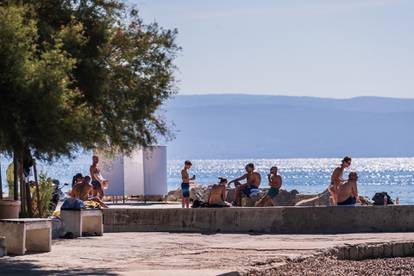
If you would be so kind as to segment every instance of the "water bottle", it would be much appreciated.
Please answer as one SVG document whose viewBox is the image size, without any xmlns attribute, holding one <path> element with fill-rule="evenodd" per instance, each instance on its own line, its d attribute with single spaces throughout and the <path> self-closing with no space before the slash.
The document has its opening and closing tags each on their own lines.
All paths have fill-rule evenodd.
<svg viewBox="0 0 414 276">
<path fill-rule="evenodd" d="M 384 195 L 384 206 L 388 204 L 388 199 L 386 195 Z"/>
</svg>

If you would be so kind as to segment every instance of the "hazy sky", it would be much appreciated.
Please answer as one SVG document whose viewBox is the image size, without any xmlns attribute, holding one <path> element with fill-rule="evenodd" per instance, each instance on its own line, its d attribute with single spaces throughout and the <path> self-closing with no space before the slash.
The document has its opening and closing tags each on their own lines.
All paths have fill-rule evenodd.
<svg viewBox="0 0 414 276">
<path fill-rule="evenodd" d="M 314 96 L 344 98 L 367 95 L 414 98 L 414 0 L 262 0 L 128 0 L 137 5 L 146 21 L 156 21 L 166 28 L 179 28 L 178 44 L 184 48 L 177 61 L 180 70 L 178 74 L 180 94 L 235 93 Z"/>
</svg>

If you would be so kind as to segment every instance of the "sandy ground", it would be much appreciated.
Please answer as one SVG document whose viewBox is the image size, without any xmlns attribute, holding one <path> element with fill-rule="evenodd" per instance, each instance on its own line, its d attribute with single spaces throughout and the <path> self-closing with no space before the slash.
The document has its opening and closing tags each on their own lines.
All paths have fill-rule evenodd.
<svg viewBox="0 0 414 276">
<path fill-rule="evenodd" d="M 310 256 L 319 251 L 339 245 L 369 242 L 380 242 L 414 240 L 414 233 L 388 233 L 366 234 L 326 235 L 259 235 L 237 234 L 216 234 L 212 235 L 173 233 L 107 233 L 102 237 L 87 237 L 70 240 L 54 240 L 52 252 L 0 258 L 0 275 L 7 275 L 175 275 L 216 275 L 236 271 L 247 271 L 251 269 L 270 268 L 285 264 L 288 259 Z"/>
</svg>

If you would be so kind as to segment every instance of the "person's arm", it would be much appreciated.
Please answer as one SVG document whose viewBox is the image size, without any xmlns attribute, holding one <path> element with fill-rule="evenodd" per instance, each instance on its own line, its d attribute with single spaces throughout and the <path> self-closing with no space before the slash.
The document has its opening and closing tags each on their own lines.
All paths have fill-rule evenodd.
<svg viewBox="0 0 414 276">
<path fill-rule="evenodd" d="M 223 202 L 227 201 L 226 200 L 226 188 L 224 185 L 222 188 L 222 194 L 221 194 Z"/>
<path fill-rule="evenodd" d="M 360 203 L 359 197 L 358 193 L 357 184 L 358 183 L 354 182 L 352 191 L 353 193 L 353 195 L 358 203 Z"/>
<path fill-rule="evenodd" d="M 231 183 L 238 182 L 247 178 L 248 175 L 246 174 L 242 176 L 241 177 L 234 179 L 228 183 L 229 187 Z"/>
</svg>

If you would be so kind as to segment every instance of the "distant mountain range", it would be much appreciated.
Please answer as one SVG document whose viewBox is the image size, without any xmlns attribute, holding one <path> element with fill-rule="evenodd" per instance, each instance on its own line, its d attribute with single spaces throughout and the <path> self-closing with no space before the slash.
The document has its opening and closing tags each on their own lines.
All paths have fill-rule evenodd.
<svg viewBox="0 0 414 276">
<path fill-rule="evenodd" d="M 414 99 L 402 99 L 371 97 L 361 97 L 343 100 L 307 97 L 236 95 L 223 94 L 219 95 L 177 96 L 165 106 L 167 119 L 175 124 L 176 139 L 168 143 L 168 159 L 198 159 L 267 158 L 336 157 L 347 155 L 358 157 L 414 157 Z"/>
</svg>

